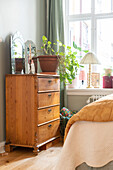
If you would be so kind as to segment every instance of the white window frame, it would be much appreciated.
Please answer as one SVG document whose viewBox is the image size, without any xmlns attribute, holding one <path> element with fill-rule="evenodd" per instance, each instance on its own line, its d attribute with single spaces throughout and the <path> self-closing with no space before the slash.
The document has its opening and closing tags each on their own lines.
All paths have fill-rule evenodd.
<svg viewBox="0 0 113 170">
<path fill-rule="evenodd" d="M 92 51 L 96 53 L 97 53 L 97 44 L 96 46 L 97 42 L 97 20 L 100 19 L 106 19 L 113 18 L 113 12 L 107 13 L 105 13 L 95 14 L 94 8 L 95 10 L 95 0 L 91 0 L 91 13 L 79 14 L 73 15 L 69 15 L 69 0 L 65 0 L 65 29 L 66 33 L 65 31 L 66 38 L 65 40 L 67 45 L 71 45 L 69 43 L 69 22 L 75 21 L 90 20 L 91 22 L 91 51 Z"/>
</svg>

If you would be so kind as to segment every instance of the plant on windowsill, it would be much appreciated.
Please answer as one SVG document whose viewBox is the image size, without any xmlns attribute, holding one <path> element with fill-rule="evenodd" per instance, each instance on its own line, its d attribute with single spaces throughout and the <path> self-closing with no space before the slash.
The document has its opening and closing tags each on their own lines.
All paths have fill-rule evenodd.
<svg viewBox="0 0 113 170">
<path fill-rule="evenodd" d="M 54 43 L 52 44 L 50 40 L 49 42 L 46 36 L 43 36 L 42 39 L 42 43 L 43 43 L 41 48 L 44 54 L 45 55 L 40 55 L 38 56 L 41 68 L 43 73 L 54 74 L 57 70 L 57 66 L 58 68 L 58 72 L 60 75 L 60 80 L 64 82 L 64 84 L 68 84 L 67 83 L 71 84 L 72 82 L 72 80 L 74 80 L 77 73 L 79 67 L 83 67 L 83 66 L 79 64 L 78 55 L 77 56 L 78 52 L 82 51 L 80 47 L 77 47 L 77 46 L 74 41 L 73 44 L 73 46 L 75 51 L 72 51 L 72 48 L 69 46 L 65 46 L 61 41 L 57 40 L 57 43 Z M 89 51 L 85 50 L 83 51 L 86 53 Z M 79 59 L 81 57 L 80 55 Z M 53 45 L 53 47 L 51 46 Z M 55 50 L 56 49 L 58 50 Z"/>
</svg>

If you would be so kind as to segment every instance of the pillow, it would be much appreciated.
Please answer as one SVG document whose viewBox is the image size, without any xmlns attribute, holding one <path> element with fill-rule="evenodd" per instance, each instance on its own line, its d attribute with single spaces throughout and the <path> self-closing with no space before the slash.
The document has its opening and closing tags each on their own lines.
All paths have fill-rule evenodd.
<svg viewBox="0 0 113 170">
<path fill-rule="evenodd" d="M 60 112 L 62 116 L 71 118 L 73 114 L 72 114 L 70 110 L 65 107 L 64 106 L 61 110 L 61 112 Z"/>
</svg>

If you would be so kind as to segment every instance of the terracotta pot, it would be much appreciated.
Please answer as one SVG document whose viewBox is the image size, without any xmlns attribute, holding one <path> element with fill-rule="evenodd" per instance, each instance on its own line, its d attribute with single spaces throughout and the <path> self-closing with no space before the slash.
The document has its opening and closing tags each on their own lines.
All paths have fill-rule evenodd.
<svg viewBox="0 0 113 170">
<path fill-rule="evenodd" d="M 37 73 L 37 57 L 34 57 L 32 58 L 35 66 L 35 73 Z"/>
<path fill-rule="evenodd" d="M 57 71 L 58 63 L 58 57 L 55 55 L 40 55 L 42 56 L 38 56 L 40 64 L 40 65 L 42 72 L 56 72 Z"/>
<path fill-rule="evenodd" d="M 25 72 L 25 58 L 15 58 L 15 72 L 18 74 L 20 74 L 23 68 L 24 74 Z"/>
</svg>

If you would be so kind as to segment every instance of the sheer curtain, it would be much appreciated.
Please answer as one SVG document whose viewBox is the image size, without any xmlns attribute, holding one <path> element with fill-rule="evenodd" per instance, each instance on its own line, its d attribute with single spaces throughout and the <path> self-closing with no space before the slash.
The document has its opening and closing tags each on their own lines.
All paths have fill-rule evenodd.
<svg viewBox="0 0 113 170">
<path fill-rule="evenodd" d="M 63 0 L 47 0 L 45 1 L 46 3 L 46 8 L 47 6 L 46 11 L 46 35 L 48 39 L 49 40 L 53 43 L 57 41 L 55 40 L 60 40 L 63 44 L 64 42 L 64 24 L 63 7 Z M 64 85 L 62 82 L 60 85 L 61 92 L 60 95 L 60 99 L 61 107 L 65 106 L 64 105 Z"/>
</svg>

